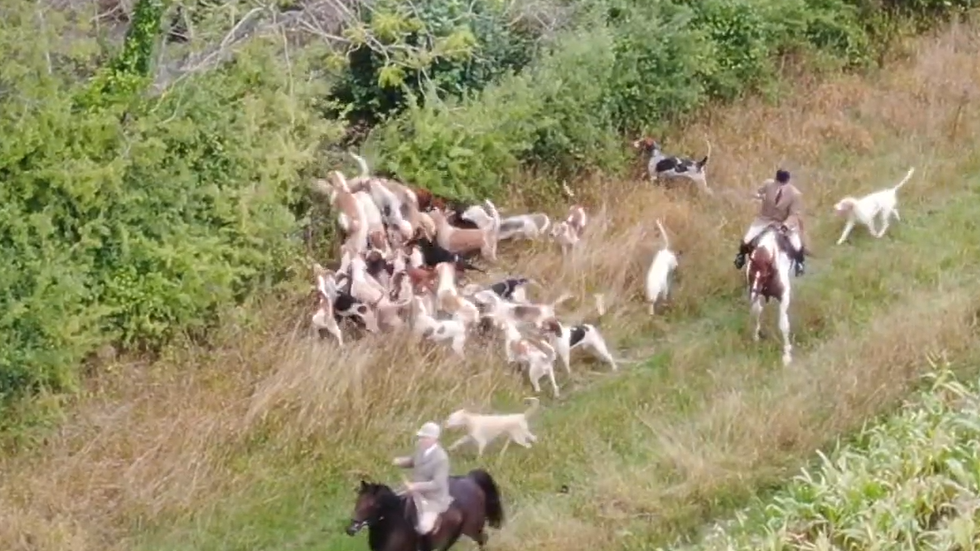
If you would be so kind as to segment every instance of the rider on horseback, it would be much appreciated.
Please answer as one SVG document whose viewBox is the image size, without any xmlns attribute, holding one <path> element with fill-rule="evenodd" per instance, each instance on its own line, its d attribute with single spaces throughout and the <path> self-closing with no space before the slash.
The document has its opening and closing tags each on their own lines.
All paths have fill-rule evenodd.
<svg viewBox="0 0 980 551">
<path fill-rule="evenodd" d="M 790 181 L 790 172 L 781 169 L 776 172 L 775 180 L 769 179 L 759 189 L 756 196 L 762 200 L 759 212 L 742 239 L 734 264 L 739 270 L 745 266 L 747 256 L 754 248 L 756 238 L 768 227 L 775 224 L 781 225 L 794 251 L 795 270 L 797 276 L 804 275 L 805 249 L 803 245 L 803 229 L 801 217 L 802 205 L 802 194 Z"/>
<path fill-rule="evenodd" d="M 452 502 L 449 492 L 449 459 L 447 453 L 439 443 L 440 429 L 438 423 L 426 422 L 417 433 L 418 441 L 416 451 L 411 457 L 399 457 L 394 459 L 394 466 L 412 469 L 411 482 L 406 485 L 406 491 L 415 498 L 417 521 L 416 530 L 420 534 L 418 551 L 429 551 L 432 547 L 431 535 L 441 514 L 448 510 Z"/>
</svg>

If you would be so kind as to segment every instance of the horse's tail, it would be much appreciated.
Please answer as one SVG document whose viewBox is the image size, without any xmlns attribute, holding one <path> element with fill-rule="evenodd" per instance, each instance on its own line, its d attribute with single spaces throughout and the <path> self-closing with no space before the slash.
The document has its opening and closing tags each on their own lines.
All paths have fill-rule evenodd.
<svg viewBox="0 0 980 551">
<path fill-rule="evenodd" d="M 482 469 L 474 469 L 467 475 L 474 480 L 484 493 L 485 497 L 485 508 L 488 524 L 494 528 L 500 528 L 504 521 L 504 514 L 497 485 L 490 474 L 486 471 Z"/>
</svg>

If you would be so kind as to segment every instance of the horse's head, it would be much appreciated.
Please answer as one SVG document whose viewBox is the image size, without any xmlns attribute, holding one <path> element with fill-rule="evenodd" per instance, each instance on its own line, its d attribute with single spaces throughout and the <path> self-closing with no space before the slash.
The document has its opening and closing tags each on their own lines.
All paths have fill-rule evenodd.
<svg viewBox="0 0 980 551">
<path fill-rule="evenodd" d="M 346 531 L 348 535 L 353 536 L 365 527 L 382 518 L 386 510 L 386 503 L 395 495 L 390 488 L 382 484 L 369 483 L 362 480 L 358 491 L 357 498 L 352 516 Z"/>
</svg>

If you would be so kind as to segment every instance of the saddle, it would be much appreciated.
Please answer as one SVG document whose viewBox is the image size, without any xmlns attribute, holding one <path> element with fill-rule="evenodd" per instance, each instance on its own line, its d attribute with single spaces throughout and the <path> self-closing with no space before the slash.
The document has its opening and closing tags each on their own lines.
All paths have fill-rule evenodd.
<svg viewBox="0 0 980 551">
<path fill-rule="evenodd" d="M 785 224 L 779 223 L 771 223 L 748 243 L 749 250 L 753 250 L 757 247 L 760 240 L 767 232 L 771 231 L 775 232 L 778 246 L 784 251 L 790 253 L 791 257 L 795 256 L 794 248 L 790 239 L 791 230 Z"/>
</svg>

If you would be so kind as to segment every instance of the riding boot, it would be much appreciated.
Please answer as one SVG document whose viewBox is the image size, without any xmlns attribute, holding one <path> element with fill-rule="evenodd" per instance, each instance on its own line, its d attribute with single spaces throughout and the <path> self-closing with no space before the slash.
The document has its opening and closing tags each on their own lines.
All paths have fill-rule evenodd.
<svg viewBox="0 0 980 551">
<path fill-rule="evenodd" d="M 738 252 L 734 260 L 734 264 L 737 269 L 742 269 L 745 265 L 746 261 L 746 257 L 748 253 L 747 249 L 747 245 L 744 243 L 740 243 Z"/>
</svg>

